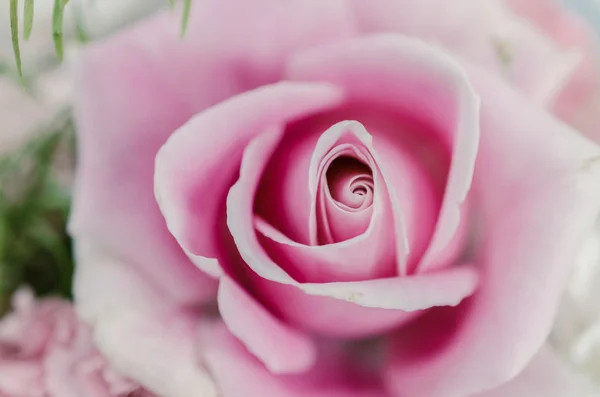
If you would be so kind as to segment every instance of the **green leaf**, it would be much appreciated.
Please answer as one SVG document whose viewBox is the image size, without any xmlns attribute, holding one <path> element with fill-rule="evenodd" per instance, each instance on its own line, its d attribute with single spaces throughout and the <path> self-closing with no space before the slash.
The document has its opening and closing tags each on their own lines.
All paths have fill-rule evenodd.
<svg viewBox="0 0 600 397">
<path fill-rule="evenodd" d="M 17 70 L 20 77 L 22 77 L 22 68 L 20 48 L 19 44 L 18 25 L 18 13 L 17 8 L 18 4 L 18 0 L 10 0 L 10 17 L 11 33 L 13 50 L 15 58 Z"/>
<path fill-rule="evenodd" d="M 181 37 L 185 36 L 185 32 L 186 33 L 189 20 L 190 17 L 191 3 L 192 0 L 183 0 L 183 12 L 182 16 L 181 33 Z"/>
<path fill-rule="evenodd" d="M 72 146 L 74 128 L 70 112 L 66 111 L 59 114 L 54 122 L 41 133 L 18 150 L 0 156 L 0 307 L 21 284 L 28 284 L 40 295 L 52 294 L 70 298 L 73 269 L 72 248 L 70 239 L 66 231 L 66 226 L 70 202 L 69 191 L 59 182 L 56 166 L 65 161 L 70 162 L 74 153 Z"/>
<path fill-rule="evenodd" d="M 64 50 L 63 41 L 63 26 L 64 8 L 69 0 L 54 0 L 53 16 L 52 33 L 55 46 L 55 50 L 58 58 L 61 62 L 63 59 Z"/>
<path fill-rule="evenodd" d="M 34 11 L 34 0 L 24 0 L 24 37 L 27 41 L 30 37 L 33 25 Z"/>
<path fill-rule="evenodd" d="M 6 63 L 2 61 L 0 61 L 0 76 L 3 75 L 10 74 L 11 70 L 11 67 Z"/>
<path fill-rule="evenodd" d="M 60 291 L 68 291 L 71 287 L 73 268 L 70 247 L 66 246 L 63 241 L 63 231 L 58 231 L 46 220 L 42 218 L 38 218 L 37 222 L 32 222 L 29 232 L 33 243 L 43 249 L 50 254 L 54 262 L 57 279 L 57 284 L 55 288 Z"/>
</svg>

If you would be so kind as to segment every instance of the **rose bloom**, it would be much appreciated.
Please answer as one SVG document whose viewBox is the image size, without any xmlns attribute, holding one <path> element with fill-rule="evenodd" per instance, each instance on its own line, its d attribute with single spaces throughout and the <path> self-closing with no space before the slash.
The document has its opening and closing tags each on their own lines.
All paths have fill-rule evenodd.
<svg viewBox="0 0 600 397">
<path fill-rule="evenodd" d="M 78 320 L 71 303 L 54 298 L 36 301 L 29 290 L 20 290 L 15 295 L 13 301 L 13 311 L 0 321 L 0 396 L 7 397 L 118 397 L 124 396 L 137 397 L 152 397 L 151 393 L 145 391 L 138 385 L 122 377 L 110 369 L 100 354 L 94 349 L 89 328 Z"/>
<path fill-rule="evenodd" d="M 186 38 L 180 38 L 179 12 L 167 12 L 88 48 L 78 65 L 76 116 L 79 128 L 79 163 L 71 226 L 77 249 L 76 297 L 79 313 L 91 324 L 97 346 L 116 369 L 159 395 L 178 397 L 222 396 L 541 397 L 594 395 L 585 382 L 570 374 L 544 346 L 572 263 L 600 208 L 599 148 L 556 115 L 576 126 L 592 95 L 576 89 L 586 75 L 580 65 L 593 57 L 582 41 L 561 39 L 572 31 L 586 32 L 577 20 L 547 2 L 534 12 L 502 1 L 460 1 L 445 9 L 442 1 L 289 0 L 195 1 Z M 542 11 L 553 12 L 561 23 L 543 24 Z"/>
</svg>

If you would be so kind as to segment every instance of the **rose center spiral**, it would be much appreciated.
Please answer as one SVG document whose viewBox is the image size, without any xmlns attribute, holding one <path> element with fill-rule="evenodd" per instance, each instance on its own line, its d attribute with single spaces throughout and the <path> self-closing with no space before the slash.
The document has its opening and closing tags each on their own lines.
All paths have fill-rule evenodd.
<svg viewBox="0 0 600 397">
<path fill-rule="evenodd" d="M 372 172 L 369 166 L 357 159 L 349 156 L 341 156 L 332 161 L 326 173 L 327 185 L 332 198 L 338 206 L 347 210 L 361 210 L 367 208 L 372 205 L 374 196 L 374 185 Z"/>
</svg>

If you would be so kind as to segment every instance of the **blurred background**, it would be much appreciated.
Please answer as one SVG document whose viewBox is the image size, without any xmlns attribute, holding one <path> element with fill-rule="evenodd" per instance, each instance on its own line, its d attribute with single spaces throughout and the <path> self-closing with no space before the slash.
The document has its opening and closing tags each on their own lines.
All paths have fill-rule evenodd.
<svg viewBox="0 0 600 397">
<path fill-rule="evenodd" d="M 8 0 L 0 8 L 0 314 L 8 309 L 10 297 L 17 287 L 24 284 L 31 286 L 40 295 L 52 294 L 70 298 L 73 267 L 69 239 L 64 230 L 69 209 L 69 187 L 71 183 L 74 158 L 74 130 L 70 106 L 73 89 L 69 62 L 86 43 L 100 38 L 162 7 L 169 7 L 168 0 L 72 0 L 65 9 L 64 22 L 65 60 L 61 63 L 56 55 L 52 36 L 52 16 L 54 0 L 35 0 L 33 30 L 27 42 L 22 38 L 23 2 L 19 2 L 20 45 L 23 76 L 18 75 L 12 43 Z"/>
</svg>

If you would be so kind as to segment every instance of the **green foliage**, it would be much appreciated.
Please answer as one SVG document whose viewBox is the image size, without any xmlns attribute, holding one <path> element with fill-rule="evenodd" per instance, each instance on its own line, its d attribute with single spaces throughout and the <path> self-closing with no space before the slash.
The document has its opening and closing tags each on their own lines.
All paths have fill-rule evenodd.
<svg viewBox="0 0 600 397">
<path fill-rule="evenodd" d="M 56 170 L 57 160 L 72 158 L 74 129 L 70 115 L 66 113 L 59 116 L 48 131 L 45 131 L 29 142 L 18 151 L 0 157 L 0 311 L 15 290 L 22 284 L 30 285 L 38 295 L 59 295 L 70 299 L 73 271 L 73 264 L 70 239 L 66 232 L 66 224 L 70 201 L 68 190 L 60 184 Z"/>
<path fill-rule="evenodd" d="M 181 36 L 183 37 L 186 33 L 190 15 L 191 5 L 191 1 L 193 0 L 183 0 L 183 9 L 181 27 Z"/>
<path fill-rule="evenodd" d="M 9 11 L 10 15 L 10 22 L 12 43 L 16 64 L 17 69 L 19 76 L 22 76 L 22 66 L 20 49 L 18 31 L 18 11 L 17 9 L 18 5 L 18 0 L 10 0 L 10 7 Z"/>
<path fill-rule="evenodd" d="M 64 9 L 70 0 L 54 0 L 52 20 L 52 34 L 56 55 L 61 62 L 64 55 L 64 35 L 63 31 L 64 13 Z M 9 0 L 10 4 L 10 22 L 12 43 L 16 66 L 19 77 L 23 78 L 22 68 L 21 51 L 19 37 L 19 29 L 18 0 Z M 33 28 L 34 18 L 34 0 L 24 0 L 23 12 L 24 16 L 23 27 L 23 36 L 25 40 L 29 40 Z M 181 36 L 183 37 L 186 33 L 189 21 L 192 0 L 182 0 L 183 4 L 181 27 Z M 76 39 L 80 42 L 85 44 L 89 39 L 83 27 L 82 23 L 81 15 L 75 13 L 75 31 Z M 171 5 L 175 5 L 175 0 L 168 0 Z"/>
<path fill-rule="evenodd" d="M 90 39 L 89 35 L 86 29 L 81 11 L 79 8 L 76 8 L 74 13 L 75 21 L 75 37 L 77 41 L 82 44 L 89 43 Z"/>
<path fill-rule="evenodd" d="M 64 9 L 69 0 L 54 0 L 53 16 L 52 31 L 53 39 L 55 46 L 55 50 L 59 60 L 62 61 L 63 59 L 64 48 L 63 41 L 63 29 Z"/>
<path fill-rule="evenodd" d="M 29 39 L 33 27 L 34 7 L 34 0 L 24 0 L 24 36 L 25 40 Z"/>
</svg>

